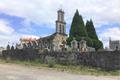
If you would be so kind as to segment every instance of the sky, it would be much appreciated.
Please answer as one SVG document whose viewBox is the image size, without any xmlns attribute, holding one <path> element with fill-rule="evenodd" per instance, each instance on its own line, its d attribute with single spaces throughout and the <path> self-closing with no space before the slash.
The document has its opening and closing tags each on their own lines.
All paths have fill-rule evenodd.
<svg viewBox="0 0 120 80">
<path fill-rule="evenodd" d="M 100 40 L 104 43 L 104 47 L 108 47 L 108 43 L 110 36 L 112 40 L 120 40 L 120 9 L 119 11 L 120 5 L 120 0 L 0 0 L 0 46 L 4 46 L 4 47 L 9 43 L 10 45 L 14 45 L 17 43 L 19 43 L 19 39 L 22 37 L 32 37 L 37 38 L 53 34 L 55 31 L 55 22 L 57 18 L 57 10 L 61 9 L 62 8 L 64 10 L 65 14 L 65 20 L 67 24 L 66 25 L 67 30 L 67 34 L 69 34 L 70 24 L 71 26 L 72 19 L 76 10 L 77 9 L 78 9 L 80 14 L 83 17 L 84 21 L 92 19 L 94 23 L 95 28 Z"/>
</svg>

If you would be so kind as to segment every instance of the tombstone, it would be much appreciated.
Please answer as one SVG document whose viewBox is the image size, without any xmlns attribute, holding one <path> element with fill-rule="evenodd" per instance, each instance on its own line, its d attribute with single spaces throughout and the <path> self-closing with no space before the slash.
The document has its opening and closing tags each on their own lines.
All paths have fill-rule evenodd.
<svg viewBox="0 0 120 80">
<path fill-rule="evenodd" d="M 12 44 L 11 50 L 14 50 L 14 46 Z"/>
<path fill-rule="evenodd" d="M 78 42 L 79 41 L 75 40 L 75 37 L 71 42 L 71 46 L 72 50 L 73 50 L 77 51 L 78 47 Z"/>
<path fill-rule="evenodd" d="M 8 43 L 7 48 L 7 50 L 10 50 L 10 45 Z"/>
<path fill-rule="evenodd" d="M 87 50 L 87 46 L 86 41 L 82 39 L 79 43 L 79 47 L 81 52 L 86 52 Z"/>
</svg>

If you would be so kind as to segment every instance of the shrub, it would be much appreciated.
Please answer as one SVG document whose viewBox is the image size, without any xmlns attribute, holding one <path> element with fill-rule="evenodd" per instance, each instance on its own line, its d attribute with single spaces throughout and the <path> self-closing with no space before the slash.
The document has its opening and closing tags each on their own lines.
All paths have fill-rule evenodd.
<svg viewBox="0 0 120 80">
<path fill-rule="evenodd" d="M 9 63 L 11 60 L 11 58 L 9 57 L 6 58 L 6 63 Z"/>
<path fill-rule="evenodd" d="M 42 59 L 37 59 L 39 58 L 35 59 L 35 63 L 43 63 Z"/>
<path fill-rule="evenodd" d="M 49 67 L 51 68 L 54 67 L 56 62 L 54 57 L 48 57 L 48 62 L 47 60 L 48 66 Z"/>
</svg>

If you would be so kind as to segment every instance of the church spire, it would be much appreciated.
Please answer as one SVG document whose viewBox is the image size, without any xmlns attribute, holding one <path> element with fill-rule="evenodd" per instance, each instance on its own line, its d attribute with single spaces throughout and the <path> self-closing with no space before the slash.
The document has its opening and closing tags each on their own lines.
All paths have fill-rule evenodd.
<svg viewBox="0 0 120 80">
<path fill-rule="evenodd" d="M 59 9 L 57 13 L 57 17 L 56 26 L 56 33 L 62 34 L 66 34 L 66 24 L 64 20 L 64 11 L 61 9 Z"/>
</svg>

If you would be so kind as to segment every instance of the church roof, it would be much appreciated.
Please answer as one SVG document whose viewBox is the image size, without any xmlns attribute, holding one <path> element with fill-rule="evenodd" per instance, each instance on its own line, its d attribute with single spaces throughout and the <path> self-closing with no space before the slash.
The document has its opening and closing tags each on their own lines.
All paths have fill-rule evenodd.
<svg viewBox="0 0 120 80">
<path fill-rule="evenodd" d="M 47 41 L 45 42 L 53 40 L 56 35 L 59 34 L 65 36 L 67 36 L 67 34 L 53 33 L 55 34 L 53 34 L 49 36 L 43 37 L 38 39 L 37 41 Z"/>
<path fill-rule="evenodd" d="M 54 39 L 54 35 L 50 35 L 50 36 L 43 37 L 38 39 L 38 41 L 49 41 Z"/>
</svg>

